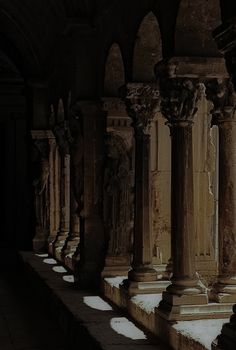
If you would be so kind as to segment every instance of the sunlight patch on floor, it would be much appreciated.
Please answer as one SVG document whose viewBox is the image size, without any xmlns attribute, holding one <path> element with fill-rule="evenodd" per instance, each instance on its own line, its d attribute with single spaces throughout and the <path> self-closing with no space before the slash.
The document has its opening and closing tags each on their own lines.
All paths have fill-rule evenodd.
<svg viewBox="0 0 236 350">
<path fill-rule="evenodd" d="M 35 254 L 35 256 L 43 258 L 46 258 L 50 255 L 46 254 Z"/>
<path fill-rule="evenodd" d="M 86 305 L 94 309 L 102 311 L 112 311 L 113 309 L 109 304 L 100 297 L 98 296 L 86 296 L 82 298 L 84 299 L 83 300 Z"/>
<path fill-rule="evenodd" d="M 70 283 L 74 283 L 75 281 L 74 276 L 72 275 L 65 275 L 64 277 L 63 275 L 63 280 L 66 282 Z"/>
<path fill-rule="evenodd" d="M 57 261 L 56 260 L 52 258 L 47 258 L 49 259 L 45 259 L 42 261 L 46 264 L 53 265 L 57 264 Z"/>
<path fill-rule="evenodd" d="M 143 331 L 142 331 L 137 327 L 130 321 L 127 318 L 123 317 L 118 317 L 116 318 L 112 318 L 110 322 L 110 325 L 113 330 L 119 334 L 124 336 L 133 340 L 136 340 L 147 339 L 146 336 Z"/>
<path fill-rule="evenodd" d="M 59 273 L 67 273 L 67 270 L 62 266 L 56 266 L 52 268 L 53 271 Z"/>
</svg>

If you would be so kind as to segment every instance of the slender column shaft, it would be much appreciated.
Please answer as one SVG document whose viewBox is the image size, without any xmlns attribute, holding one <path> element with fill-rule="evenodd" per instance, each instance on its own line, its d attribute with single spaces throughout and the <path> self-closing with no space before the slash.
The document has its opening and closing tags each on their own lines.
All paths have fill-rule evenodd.
<svg viewBox="0 0 236 350">
<path fill-rule="evenodd" d="M 196 79 L 184 78 L 169 78 L 161 75 L 160 81 L 162 100 L 161 108 L 163 116 L 167 119 L 167 124 L 170 128 L 171 136 L 172 153 L 171 184 L 171 245 L 173 268 L 173 274 L 170 285 L 163 294 L 163 299 L 159 306 L 158 310 L 163 316 L 174 320 L 182 318 L 181 311 L 181 307 L 190 304 L 206 304 L 208 300 L 204 289 L 200 284 L 196 273 L 195 258 L 195 238 L 194 205 L 193 170 L 193 148 L 192 141 L 193 135 L 192 130 L 194 117 L 198 109 L 197 104 L 200 94 L 200 86 Z"/>
<path fill-rule="evenodd" d="M 212 113 L 212 121 L 218 126 L 219 134 L 219 231 L 218 235 L 219 239 L 219 268 L 218 281 L 212 288 L 211 298 L 219 302 L 236 302 L 236 135 L 235 94 L 233 90 L 233 85 L 229 79 L 223 80 L 212 80 L 207 83 L 207 97 L 213 102 L 214 106 Z"/>
<path fill-rule="evenodd" d="M 135 141 L 135 192 L 134 205 L 135 209 L 134 224 L 134 246 L 132 268 L 128 275 L 130 282 L 149 282 L 157 280 L 157 273 L 152 264 L 152 250 L 151 246 L 152 242 L 151 221 L 151 183 L 150 178 L 151 174 L 150 163 L 150 131 L 151 123 L 155 115 L 157 106 L 159 101 L 159 95 L 154 87 L 143 84 L 129 84 L 127 87 L 127 110 L 133 122 Z"/>
<path fill-rule="evenodd" d="M 55 244 L 54 245 L 54 251 L 55 257 L 59 259 L 60 260 L 62 259 L 61 254 L 64 245 L 69 234 L 70 226 L 70 155 L 65 153 L 62 157 L 62 165 L 61 188 L 61 208 L 60 223 L 60 227 Z"/>
<path fill-rule="evenodd" d="M 152 268 L 151 239 L 150 226 L 151 228 L 150 192 L 150 135 L 142 133 L 142 130 L 136 130 L 135 135 L 136 144 L 135 159 L 135 209 L 134 232 L 134 256 L 132 266 L 133 270 L 135 271 L 139 269 L 143 270 L 143 273 L 148 272 L 148 269 Z M 131 273 L 130 278 L 135 277 Z"/>
<path fill-rule="evenodd" d="M 186 123 L 177 123 L 171 126 L 172 146 L 172 166 L 171 175 L 172 179 L 171 186 L 172 190 L 171 209 L 172 235 L 171 240 L 171 244 L 173 264 L 173 285 L 169 288 L 173 291 L 173 286 L 178 286 L 185 287 L 185 293 L 188 293 L 188 285 L 190 288 L 189 293 L 193 291 L 190 286 L 196 286 L 197 283 L 195 265 L 195 245 L 194 218 L 193 207 L 194 203 L 193 192 L 193 165 L 192 142 L 192 125 L 191 121 Z"/>
<path fill-rule="evenodd" d="M 229 278 L 231 284 L 234 279 L 235 288 L 236 290 L 236 120 L 232 122 L 225 121 L 219 124 L 219 270 L 220 280 L 223 282 Z"/>
</svg>

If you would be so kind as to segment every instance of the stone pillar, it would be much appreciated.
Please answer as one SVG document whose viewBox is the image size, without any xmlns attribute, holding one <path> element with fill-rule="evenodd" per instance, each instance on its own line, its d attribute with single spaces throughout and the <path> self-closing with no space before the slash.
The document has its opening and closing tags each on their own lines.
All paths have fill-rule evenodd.
<svg viewBox="0 0 236 350">
<path fill-rule="evenodd" d="M 140 84 L 128 84 L 126 100 L 128 113 L 132 119 L 134 128 L 135 146 L 135 184 L 134 237 L 132 269 L 129 271 L 128 278 L 124 283 L 124 287 L 128 288 L 129 294 L 150 293 L 156 293 L 158 288 L 157 277 L 157 271 L 153 268 L 152 259 L 152 233 L 151 229 L 152 225 L 151 206 L 151 184 L 150 153 L 150 131 L 151 123 L 159 106 L 159 92 L 155 86 Z"/>
<path fill-rule="evenodd" d="M 70 200 L 70 230 L 65 244 L 62 250 L 62 253 L 64 264 L 72 270 L 74 270 L 74 254 L 75 254 L 79 244 L 80 240 L 80 218 L 77 211 L 77 204 L 72 186 L 71 185 Z"/>
<path fill-rule="evenodd" d="M 104 270 L 102 273 L 103 277 L 114 276 L 127 276 L 130 268 L 131 260 L 133 232 L 133 217 L 134 201 L 133 197 L 134 175 L 134 144 L 133 129 L 131 125 L 131 119 L 127 113 L 125 103 L 119 98 L 104 98 L 103 108 L 107 113 L 105 171 L 104 177 L 103 196 L 103 213 L 107 250 Z"/>
<path fill-rule="evenodd" d="M 214 286 L 211 292 L 211 298 L 219 302 L 236 302 L 236 116 L 235 112 L 236 108 L 236 96 L 231 81 L 227 80 L 214 80 L 207 83 L 207 96 L 213 103 L 214 107 L 212 111 L 212 119 L 214 124 L 218 125 L 219 133 L 219 272 L 218 281 Z"/>
<path fill-rule="evenodd" d="M 171 246 L 173 266 L 173 275 L 171 280 L 171 284 L 163 294 L 163 299 L 158 309 L 158 313 L 165 318 L 172 320 L 183 319 L 181 310 L 186 305 L 206 304 L 208 301 L 207 296 L 204 290 L 200 285 L 195 266 L 195 240 L 194 217 L 193 176 L 193 161 L 192 134 L 193 120 L 197 110 L 197 103 L 199 96 L 199 86 L 196 80 L 184 78 L 169 78 L 168 76 L 160 74 L 160 90 L 162 99 L 161 108 L 162 114 L 167 120 L 167 124 L 170 128 L 171 138 L 172 157 L 171 170 Z"/>
<path fill-rule="evenodd" d="M 62 125 L 55 126 L 55 133 L 59 147 L 60 152 L 61 156 L 61 172 L 60 197 L 61 201 L 60 202 L 61 206 L 60 219 L 60 227 L 56 239 L 53 244 L 54 254 L 55 258 L 63 262 L 62 251 L 63 247 L 69 234 L 70 226 L 70 161 L 68 133 L 68 127 L 66 122 L 62 122 Z"/>
<path fill-rule="evenodd" d="M 101 102 L 93 101 L 82 101 L 77 104 L 79 114 L 83 119 L 84 151 L 84 208 L 81 214 L 82 220 L 82 227 L 80 243 L 80 259 L 75 269 L 75 281 L 79 288 L 92 289 L 100 287 L 101 273 L 104 266 L 105 254 L 105 242 L 103 222 L 103 207 L 102 202 L 104 163 L 104 137 L 106 129 L 106 121 L 105 114 L 102 110 Z"/>
<path fill-rule="evenodd" d="M 35 192 L 35 207 L 36 233 L 33 242 L 33 247 L 35 251 L 39 251 L 46 250 L 47 246 L 47 242 L 50 236 L 55 236 L 56 221 L 55 220 L 55 203 L 53 199 L 55 194 L 54 169 L 54 154 L 56 145 L 55 138 L 51 130 L 32 130 L 31 133 L 33 141 L 32 163 L 33 175 L 33 184 Z"/>
<path fill-rule="evenodd" d="M 234 96 L 230 103 L 226 104 L 232 107 L 227 110 L 223 109 L 224 114 L 228 115 L 228 120 L 231 114 L 232 122 L 221 123 L 219 126 L 219 133 L 221 133 L 221 143 L 224 142 L 225 135 L 229 132 L 230 140 L 225 140 L 226 146 L 225 153 L 229 146 L 230 148 L 231 165 L 230 164 L 226 153 L 224 155 L 222 150 L 218 150 L 222 153 L 220 156 L 218 161 L 225 162 L 227 167 L 226 174 L 229 180 L 233 180 L 231 189 L 228 183 L 228 186 L 225 178 L 225 183 L 227 194 L 233 194 L 230 198 L 230 202 L 233 206 L 232 210 L 226 202 L 227 206 L 230 210 L 227 214 L 229 221 L 226 226 L 230 225 L 229 238 L 231 239 L 235 239 L 235 231 L 233 232 L 235 228 L 235 176 L 233 175 L 235 170 L 235 139 L 232 139 L 233 135 L 235 138 L 235 98 Z M 231 1 L 222 1 L 222 20 L 226 22 L 214 31 L 214 36 L 220 51 L 225 54 L 227 70 L 233 82 L 234 90 L 236 92 L 236 44 L 235 35 L 236 21 L 233 12 L 230 12 L 230 7 L 233 10 Z M 221 333 L 212 344 L 212 349 L 224 350 L 222 349 L 232 350 L 236 348 L 236 305 L 233 306 L 233 314 L 230 319 L 229 323 L 223 325 Z M 231 286 L 227 291 L 233 292 L 232 288 L 235 283 L 232 272 L 228 276 L 232 278 L 220 281 L 222 282 L 228 282 Z M 232 262 L 225 260 L 226 264 L 225 269 L 230 268 L 234 268 L 234 274 L 235 272 L 235 252 L 234 250 Z M 228 11 L 228 16 L 232 15 L 231 20 L 224 18 L 224 6 L 227 6 Z M 223 187 L 221 192 L 221 189 L 219 195 L 223 196 Z M 224 175 L 222 170 L 218 169 L 221 171 L 221 177 Z M 232 93 L 231 87 L 229 92 Z M 229 129 L 231 124 L 232 130 Z M 228 97 L 225 101 L 229 101 Z M 227 238 L 227 244 L 229 241 Z"/>
<path fill-rule="evenodd" d="M 52 176 L 53 190 L 53 195 L 51 199 L 54 203 L 53 208 L 54 206 L 54 213 L 53 218 L 54 218 L 53 222 L 53 226 L 50 230 L 50 234 L 48 238 L 48 250 L 51 255 L 53 255 L 54 251 L 53 250 L 53 245 L 58 233 L 60 226 L 60 188 L 61 170 L 60 172 L 61 166 L 61 161 L 59 152 L 59 148 L 57 144 L 56 139 L 55 142 L 53 156 L 53 172 Z"/>
</svg>

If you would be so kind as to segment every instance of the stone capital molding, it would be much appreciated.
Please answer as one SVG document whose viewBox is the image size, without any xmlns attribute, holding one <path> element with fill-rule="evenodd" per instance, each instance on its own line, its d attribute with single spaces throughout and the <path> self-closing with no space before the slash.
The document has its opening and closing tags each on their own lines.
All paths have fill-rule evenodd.
<svg viewBox="0 0 236 350">
<path fill-rule="evenodd" d="M 176 126 L 188 126 L 193 123 L 194 117 L 198 109 L 197 107 L 197 103 L 201 96 L 202 95 L 203 85 L 199 83 L 198 79 L 182 78 L 170 78 L 162 77 L 160 80 L 161 104 L 161 111 L 163 115 L 167 120 L 167 124 L 171 127 Z"/>
<path fill-rule="evenodd" d="M 102 97 L 103 105 L 103 110 L 104 110 L 109 113 L 122 114 L 126 114 L 126 108 L 125 103 L 121 98 L 111 97 L 104 97 L 103 99 Z"/>
<path fill-rule="evenodd" d="M 174 57 L 167 60 L 163 60 L 157 63 L 155 67 L 155 71 L 157 79 L 164 76 L 170 78 L 194 78 L 199 79 L 200 82 L 204 81 L 207 78 L 225 78 L 229 77 L 226 67 L 224 58 L 218 57 L 219 58 L 207 57 Z"/>
<path fill-rule="evenodd" d="M 159 90 L 157 84 L 131 83 L 126 85 L 126 101 L 127 111 L 133 121 L 133 125 L 136 131 L 138 131 L 149 136 L 150 132 L 151 123 L 154 118 L 156 113 L 160 110 L 160 95 Z"/>
<path fill-rule="evenodd" d="M 235 114 L 236 106 L 236 93 L 234 90 L 233 82 L 229 79 L 214 79 L 212 80 L 206 81 L 205 85 L 206 87 L 206 95 L 207 99 L 213 103 L 213 108 L 211 111 L 213 118 L 212 124 L 218 124 L 224 122 L 236 122 L 236 112 Z"/>
</svg>

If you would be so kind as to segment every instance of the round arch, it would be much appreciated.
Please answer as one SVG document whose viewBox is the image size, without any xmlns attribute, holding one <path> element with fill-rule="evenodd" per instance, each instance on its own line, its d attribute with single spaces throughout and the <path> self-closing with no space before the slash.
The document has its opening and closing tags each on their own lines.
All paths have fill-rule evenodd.
<svg viewBox="0 0 236 350">
<path fill-rule="evenodd" d="M 104 90 L 104 94 L 109 97 L 112 96 L 118 96 L 119 94 L 119 88 L 125 84 L 125 74 L 123 58 L 121 52 L 120 46 L 116 43 L 113 43 L 111 46 L 107 57 L 105 69 Z"/>
<path fill-rule="evenodd" d="M 157 19 L 153 12 L 149 12 L 143 19 L 139 27 L 139 28 L 134 49 L 133 64 L 133 81 L 146 82 L 155 81 L 154 67 L 156 63 L 162 59 L 162 44 L 161 35 Z"/>
</svg>

